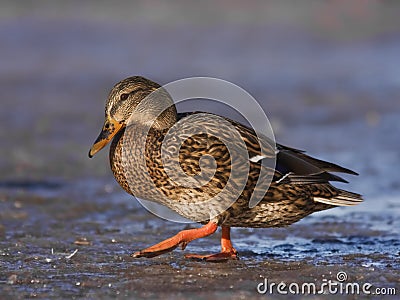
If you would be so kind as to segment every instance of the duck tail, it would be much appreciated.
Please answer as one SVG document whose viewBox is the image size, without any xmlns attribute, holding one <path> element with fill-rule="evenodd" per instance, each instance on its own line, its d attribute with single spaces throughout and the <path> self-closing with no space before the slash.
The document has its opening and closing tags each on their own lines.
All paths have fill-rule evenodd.
<svg viewBox="0 0 400 300">
<path fill-rule="evenodd" d="M 363 198 L 360 194 L 354 193 L 339 189 L 337 189 L 338 194 L 335 196 L 331 198 L 314 197 L 314 201 L 326 204 L 337 206 L 353 206 L 363 202 Z"/>
</svg>

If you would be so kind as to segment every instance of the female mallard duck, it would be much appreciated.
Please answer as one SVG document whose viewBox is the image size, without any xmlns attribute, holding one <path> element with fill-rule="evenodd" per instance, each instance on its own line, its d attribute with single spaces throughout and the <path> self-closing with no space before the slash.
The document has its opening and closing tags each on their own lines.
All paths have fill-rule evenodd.
<svg viewBox="0 0 400 300">
<path fill-rule="evenodd" d="M 172 237 L 146 249 L 133 253 L 132 257 L 152 257 L 171 251 L 180 245 L 184 249 L 188 243 L 196 239 L 210 235 L 216 231 L 218 226 L 222 226 L 221 253 L 209 255 L 189 254 L 188 257 L 210 261 L 230 259 L 237 259 L 237 251 L 233 248 L 230 238 L 230 227 L 279 227 L 291 224 L 314 212 L 340 206 L 356 205 L 362 201 L 361 195 L 339 189 L 331 185 L 330 181 L 347 181 L 329 172 L 339 172 L 357 175 L 357 173 L 337 165 L 307 156 L 303 151 L 273 143 L 265 137 L 260 137 L 250 128 L 227 118 L 218 117 L 221 121 L 216 125 L 208 119 L 215 114 L 193 113 L 178 114 L 171 98 L 158 84 L 142 77 L 136 76 L 123 80 L 115 85 L 111 91 L 106 105 L 104 126 L 89 153 L 89 157 L 93 156 L 113 139 L 110 150 L 110 164 L 117 182 L 129 193 L 139 198 L 153 201 L 168 207 L 189 219 L 205 224 L 202 228 L 184 230 Z M 224 134 L 230 139 L 229 125 L 239 133 L 245 145 L 245 155 L 239 150 L 232 150 L 241 156 L 238 163 L 231 159 L 232 153 L 222 141 Z M 176 124 L 189 119 L 185 126 L 190 129 L 193 116 L 204 130 L 200 133 L 190 134 L 181 140 L 170 134 Z M 237 181 L 233 183 L 234 188 L 227 188 L 229 180 L 234 171 L 243 169 L 243 165 L 248 165 L 243 189 L 236 187 Z M 271 184 L 266 187 L 258 204 L 254 206 L 249 205 L 252 194 L 257 192 L 258 178 Z M 183 185 L 170 177 L 178 173 L 183 170 L 183 175 L 195 178 L 196 185 Z M 275 168 L 269 169 L 262 164 L 261 159 L 276 158 Z M 174 161 L 174 154 L 177 150 L 177 162 L 181 170 L 165 167 L 169 161 Z M 224 202 L 222 198 L 232 198 L 228 205 L 219 207 L 220 203 Z M 209 178 L 203 181 L 196 177 L 200 174 L 207 173 Z M 264 167 L 267 171 L 265 178 L 260 175 Z M 162 91 L 158 96 L 152 97 L 154 91 Z M 202 158 L 213 156 L 213 160 L 206 161 Z M 212 169 L 211 175 L 206 170 Z M 162 157 L 164 151 L 166 158 Z"/>
</svg>

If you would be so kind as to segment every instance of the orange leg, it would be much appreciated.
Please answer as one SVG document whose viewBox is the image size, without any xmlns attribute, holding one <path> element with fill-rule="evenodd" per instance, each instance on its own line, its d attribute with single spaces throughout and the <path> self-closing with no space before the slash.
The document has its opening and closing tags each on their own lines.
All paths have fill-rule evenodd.
<svg viewBox="0 0 400 300">
<path fill-rule="evenodd" d="M 169 252 L 173 250 L 179 246 L 181 246 L 182 250 L 186 247 L 188 243 L 196 239 L 200 238 L 205 237 L 214 233 L 218 227 L 216 223 L 210 222 L 204 226 L 200 228 L 180 231 L 178 234 L 159 243 L 143 250 L 135 252 L 131 256 L 136 258 L 139 257 L 153 257 Z"/>
<path fill-rule="evenodd" d="M 210 261 L 217 262 L 225 261 L 231 259 L 238 259 L 237 252 L 235 248 L 232 245 L 230 238 L 230 227 L 228 227 L 222 226 L 221 248 L 221 252 L 216 254 L 207 255 L 189 254 L 185 255 L 186 258 L 190 258 L 200 260 Z"/>
</svg>

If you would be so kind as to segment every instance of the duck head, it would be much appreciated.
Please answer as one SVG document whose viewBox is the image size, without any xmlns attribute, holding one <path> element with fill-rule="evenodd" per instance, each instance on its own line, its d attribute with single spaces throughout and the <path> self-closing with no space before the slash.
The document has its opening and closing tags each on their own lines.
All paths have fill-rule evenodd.
<svg viewBox="0 0 400 300">
<path fill-rule="evenodd" d="M 177 117 L 176 109 L 170 96 L 159 84 L 140 76 L 133 76 L 125 79 L 117 83 L 112 89 L 109 94 L 105 109 L 105 121 L 102 129 L 89 152 L 89 157 L 92 157 L 109 143 L 118 132 L 124 129 L 127 125 L 135 122 L 140 123 L 148 123 L 152 128 L 161 129 L 168 128 L 175 124 Z"/>
</svg>

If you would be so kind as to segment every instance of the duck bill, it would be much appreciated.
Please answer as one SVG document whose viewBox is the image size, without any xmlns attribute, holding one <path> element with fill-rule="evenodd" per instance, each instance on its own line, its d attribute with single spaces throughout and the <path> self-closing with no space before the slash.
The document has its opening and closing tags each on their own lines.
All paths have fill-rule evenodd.
<svg viewBox="0 0 400 300">
<path fill-rule="evenodd" d="M 108 144 L 116 134 L 120 131 L 123 126 L 120 122 L 119 122 L 107 117 L 103 126 L 102 130 L 97 138 L 89 152 L 89 157 L 91 158 L 98 152 Z"/>
</svg>

